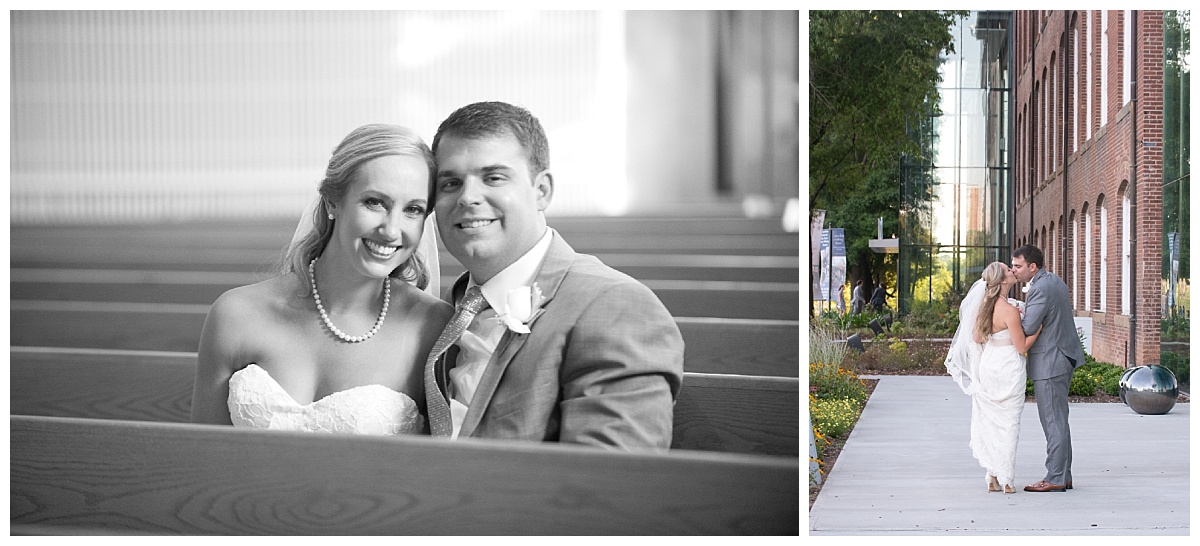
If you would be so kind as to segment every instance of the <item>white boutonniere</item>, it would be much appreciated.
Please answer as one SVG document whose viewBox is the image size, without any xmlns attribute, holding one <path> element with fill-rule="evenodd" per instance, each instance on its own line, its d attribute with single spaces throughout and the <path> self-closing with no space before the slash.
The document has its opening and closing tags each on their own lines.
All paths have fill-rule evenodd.
<svg viewBox="0 0 1200 546">
<path fill-rule="evenodd" d="M 522 334 L 530 333 L 528 323 L 542 303 L 544 298 L 539 286 L 535 283 L 531 286 L 520 286 L 509 290 L 505 302 L 505 309 L 499 310 L 496 319 L 502 323 L 511 331 Z"/>
</svg>

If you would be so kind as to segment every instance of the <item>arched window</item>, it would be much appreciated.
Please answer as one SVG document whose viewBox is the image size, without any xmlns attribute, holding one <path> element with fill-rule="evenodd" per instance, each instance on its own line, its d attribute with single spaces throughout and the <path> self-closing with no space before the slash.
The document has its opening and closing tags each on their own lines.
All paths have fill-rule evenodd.
<svg viewBox="0 0 1200 546">
<path fill-rule="evenodd" d="M 1071 89 L 1072 103 L 1070 107 L 1073 113 L 1072 120 L 1072 142 L 1071 153 L 1077 152 L 1079 145 L 1079 121 L 1082 116 L 1077 115 L 1079 110 L 1081 82 L 1082 76 L 1081 69 L 1083 65 L 1080 59 L 1081 55 L 1081 48 L 1079 24 L 1077 14 L 1072 19 L 1072 56 Z"/>
<path fill-rule="evenodd" d="M 1027 186 L 1028 190 L 1026 197 L 1030 196 L 1037 181 L 1041 176 L 1044 154 L 1036 153 L 1042 145 L 1041 117 L 1041 81 L 1036 81 L 1034 85 L 1033 103 L 1031 107 L 1029 156 L 1031 160 L 1030 166 L 1031 178 Z"/>
<path fill-rule="evenodd" d="M 1080 303 L 1079 277 L 1080 277 L 1078 248 L 1079 250 L 1079 222 L 1074 210 L 1072 210 L 1071 215 L 1072 235 L 1071 239 L 1072 243 L 1071 254 L 1072 258 L 1071 262 L 1072 290 L 1072 300 L 1074 308 L 1078 309 L 1082 307 Z"/>
<path fill-rule="evenodd" d="M 1107 276 L 1108 269 L 1107 212 L 1107 206 L 1105 198 L 1102 194 L 1097 201 L 1099 213 L 1099 242 L 1098 246 L 1099 258 L 1099 312 L 1106 312 Z"/>
<path fill-rule="evenodd" d="M 1049 236 L 1046 255 L 1045 257 L 1047 262 L 1046 267 L 1048 271 L 1055 272 L 1054 266 L 1056 265 L 1055 250 L 1058 242 L 1055 236 L 1055 224 L 1052 220 L 1049 227 Z"/>
<path fill-rule="evenodd" d="M 1052 53 L 1050 64 L 1050 76 L 1049 97 L 1047 103 L 1048 107 L 1047 122 L 1049 137 L 1047 141 L 1050 147 L 1048 155 L 1050 162 L 1046 177 L 1048 179 L 1053 176 L 1059 164 L 1059 131 L 1058 127 L 1059 115 L 1058 108 L 1060 100 L 1060 88 L 1056 54 Z"/>
<path fill-rule="evenodd" d="M 1084 300 L 1084 309 L 1089 311 L 1093 309 L 1092 300 L 1093 274 L 1093 240 L 1094 236 L 1092 215 L 1086 202 L 1082 209 L 1085 224 L 1084 229 L 1084 253 L 1085 259 Z"/>
<path fill-rule="evenodd" d="M 1130 316 L 1132 284 L 1128 281 L 1131 277 L 1132 260 L 1130 239 L 1131 233 L 1131 203 L 1128 192 L 1128 183 L 1124 182 L 1120 190 L 1121 197 L 1121 269 L 1122 273 L 1121 294 L 1121 314 Z"/>
<path fill-rule="evenodd" d="M 1131 52 L 1135 46 L 1132 42 L 1132 29 L 1133 23 L 1130 9 L 1123 12 L 1123 19 L 1122 23 L 1123 33 L 1121 45 L 1122 55 L 1122 93 L 1121 102 L 1122 106 L 1131 100 L 1132 67 Z"/>
<path fill-rule="evenodd" d="M 1090 140 L 1092 136 L 1093 120 L 1094 117 L 1092 107 L 1094 94 L 1092 89 L 1093 73 L 1093 62 L 1094 56 L 1092 35 L 1094 31 L 1094 21 L 1093 10 L 1087 11 L 1086 33 L 1086 77 L 1084 89 L 1086 96 L 1086 131 L 1087 139 Z"/>
<path fill-rule="evenodd" d="M 1109 16 L 1108 10 L 1102 10 L 1102 17 L 1101 42 L 1101 62 L 1099 68 L 1101 77 L 1099 98 L 1101 111 L 1100 114 L 1099 127 L 1106 126 L 1108 119 L 1107 88 L 1108 74 L 1108 48 L 1109 42 L 1108 38 Z"/>
<path fill-rule="evenodd" d="M 1052 150 L 1049 137 L 1049 129 L 1050 121 L 1047 90 L 1049 86 L 1049 81 L 1046 71 L 1044 71 L 1041 98 L 1041 117 L 1042 121 L 1040 125 L 1042 135 L 1040 145 L 1042 149 L 1041 173 L 1037 182 L 1039 186 L 1045 180 L 1049 178 L 1051 172 Z"/>
</svg>

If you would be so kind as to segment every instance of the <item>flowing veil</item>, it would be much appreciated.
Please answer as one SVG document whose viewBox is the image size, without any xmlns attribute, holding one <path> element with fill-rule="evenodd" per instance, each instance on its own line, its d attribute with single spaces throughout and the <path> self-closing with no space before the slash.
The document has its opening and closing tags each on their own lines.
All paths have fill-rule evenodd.
<svg viewBox="0 0 1200 546">
<path fill-rule="evenodd" d="M 984 295 L 986 284 L 981 278 L 975 282 L 960 305 L 960 323 L 955 333 L 945 361 L 945 366 L 949 374 L 966 394 L 971 395 L 980 391 L 976 381 L 976 371 L 983 349 L 983 345 L 974 341 L 972 332 Z"/>
<path fill-rule="evenodd" d="M 440 262 L 437 243 L 439 237 L 433 212 L 426 217 L 422 238 L 414 254 L 418 255 L 427 268 L 428 285 L 422 290 L 436 297 L 441 298 L 440 287 Z M 322 198 L 318 195 L 309 203 L 301 214 L 297 227 L 290 242 L 289 246 L 293 246 L 309 232 L 314 229 L 313 218 Z"/>
</svg>

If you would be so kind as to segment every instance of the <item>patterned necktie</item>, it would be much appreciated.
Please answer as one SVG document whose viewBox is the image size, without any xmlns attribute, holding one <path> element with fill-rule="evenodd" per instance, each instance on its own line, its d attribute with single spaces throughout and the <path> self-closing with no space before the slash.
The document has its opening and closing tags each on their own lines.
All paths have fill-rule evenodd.
<svg viewBox="0 0 1200 546">
<path fill-rule="evenodd" d="M 458 305 L 455 313 L 438 338 L 426 362 L 424 373 L 428 419 L 431 435 L 447 437 L 453 433 L 452 417 L 447 399 L 438 387 L 435 374 L 437 360 L 459 338 L 478 312 L 488 305 L 477 285 L 467 290 Z"/>
</svg>

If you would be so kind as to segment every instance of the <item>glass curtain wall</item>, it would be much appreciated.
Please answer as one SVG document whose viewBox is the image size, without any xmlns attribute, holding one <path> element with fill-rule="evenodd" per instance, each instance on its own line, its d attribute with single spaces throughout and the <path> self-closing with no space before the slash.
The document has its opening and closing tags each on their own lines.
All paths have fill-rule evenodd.
<svg viewBox="0 0 1200 546">
<path fill-rule="evenodd" d="M 1190 197 L 1190 11 L 1164 11 L 1163 113 L 1163 202 L 1162 335 L 1163 363 L 1168 366 L 1189 359 L 1190 284 Z"/>
<path fill-rule="evenodd" d="M 910 120 L 909 134 L 918 144 L 922 155 L 900 158 L 901 194 L 899 252 L 899 313 L 906 314 L 916 305 L 939 301 L 956 301 L 980 275 L 985 265 L 996 260 L 1007 262 L 1011 248 L 1010 137 L 1011 68 L 1010 37 L 1012 11 L 978 11 L 960 19 L 952 29 L 955 37 L 955 52 L 945 58 L 941 68 L 940 105 L 930 105 L 929 111 Z"/>
</svg>

